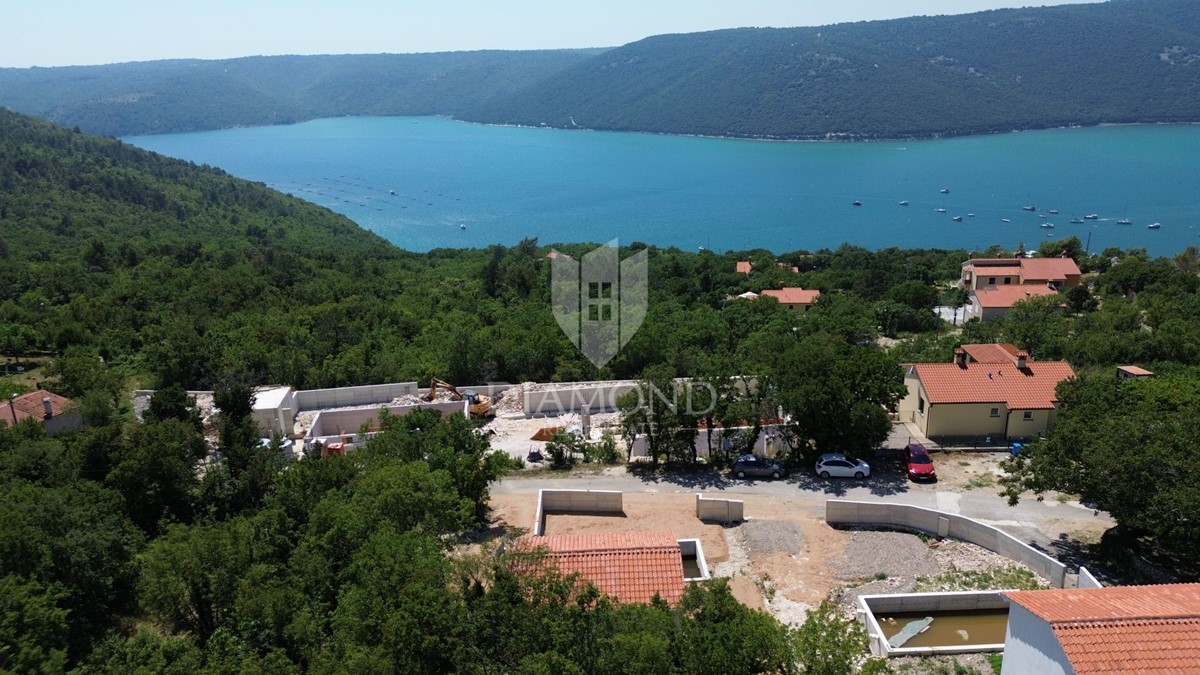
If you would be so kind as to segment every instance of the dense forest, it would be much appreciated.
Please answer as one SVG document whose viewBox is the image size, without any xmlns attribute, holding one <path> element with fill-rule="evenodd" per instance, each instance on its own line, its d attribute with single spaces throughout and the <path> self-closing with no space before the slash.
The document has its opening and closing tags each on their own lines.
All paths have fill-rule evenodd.
<svg viewBox="0 0 1200 675">
<path fill-rule="evenodd" d="M 96 133 L 122 135 L 283 123 L 340 115 L 447 115 L 480 122 L 764 138 L 887 138 L 982 133 L 1060 126 L 1139 122 L 1194 122 L 1200 120 L 1200 6 L 1190 0 L 1112 0 L 1105 3 L 1005 10 L 804 28 L 742 29 L 652 37 L 611 50 L 244 58 L 221 61 L 169 61 L 66 68 L 0 69 L 0 105 Z"/>
</svg>

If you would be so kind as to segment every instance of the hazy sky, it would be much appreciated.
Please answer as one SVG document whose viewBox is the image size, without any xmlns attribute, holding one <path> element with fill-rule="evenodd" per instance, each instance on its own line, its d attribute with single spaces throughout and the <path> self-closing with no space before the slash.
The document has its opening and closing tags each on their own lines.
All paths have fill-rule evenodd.
<svg viewBox="0 0 1200 675">
<path fill-rule="evenodd" d="M 0 20 L 0 66 L 47 66 L 177 58 L 223 58 L 261 54 L 363 53 L 618 46 L 650 35 L 746 26 L 811 26 L 848 21 L 894 18 L 914 15 L 962 13 L 1002 7 L 1080 2 L 1085 0 L 836 0 L 604 0 L 597 2 L 530 0 L 441 0 L 435 1 L 297 0 L 270 3 L 257 0 L 9 0 Z"/>
</svg>

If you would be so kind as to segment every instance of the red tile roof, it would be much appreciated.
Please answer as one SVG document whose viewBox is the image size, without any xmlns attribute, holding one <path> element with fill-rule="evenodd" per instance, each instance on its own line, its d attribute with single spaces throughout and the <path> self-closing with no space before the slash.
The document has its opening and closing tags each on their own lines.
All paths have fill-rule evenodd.
<svg viewBox="0 0 1200 675">
<path fill-rule="evenodd" d="M 980 403 L 1003 403 L 1011 410 L 1053 409 L 1056 399 L 1055 388 L 1060 381 L 1074 377 L 1074 372 L 1067 362 L 1036 362 L 1029 360 L 1024 370 L 1018 370 L 1013 363 L 968 363 L 965 367 L 954 364 L 917 364 L 914 368 L 930 404 Z"/>
<path fill-rule="evenodd" d="M 1022 270 L 1021 266 L 1018 261 L 1004 259 L 1003 261 L 987 260 L 982 260 L 969 261 L 963 267 L 971 267 L 977 276 L 992 277 L 998 277 L 1009 276 L 1019 278 Z"/>
<path fill-rule="evenodd" d="M 32 418 L 42 422 L 45 418 L 45 410 L 43 399 L 50 398 L 52 417 L 57 417 L 70 408 L 74 406 L 74 401 L 45 390 L 40 389 L 19 396 L 11 400 L 11 407 L 5 402 L 0 402 L 0 420 L 7 426 L 12 426 L 16 422 L 28 418 Z M 13 412 L 17 413 L 14 420 Z"/>
<path fill-rule="evenodd" d="M 546 549 L 548 557 L 555 562 L 563 574 L 575 574 L 592 583 L 603 593 L 626 603 L 649 603 L 656 594 L 672 605 L 679 603 L 684 591 L 684 574 L 679 544 L 671 532 L 655 532 L 595 534 L 587 535 L 556 535 L 537 537 L 524 537 L 517 542 L 520 546 Z"/>
<path fill-rule="evenodd" d="M 807 290 L 797 287 L 786 287 L 781 289 L 764 290 L 761 295 L 770 296 L 776 298 L 780 304 L 797 304 L 810 305 L 814 303 L 820 295 L 820 290 Z"/>
<path fill-rule="evenodd" d="M 1015 357 L 1019 351 L 1017 347 L 1010 343 L 987 343 L 983 344 L 965 344 L 960 347 L 972 361 L 983 363 L 1015 363 Z"/>
<path fill-rule="evenodd" d="M 736 264 L 736 273 L 747 274 L 751 274 L 752 265 L 750 261 L 738 261 Z"/>
<path fill-rule="evenodd" d="M 1011 308 L 1016 302 L 1034 297 L 1057 294 L 1055 290 L 1048 287 L 1036 284 L 1016 284 L 982 288 L 975 291 L 975 295 L 981 308 Z"/>
<path fill-rule="evenodd" d="M 1069 258 L 1030 258 L 1021 260 L 1022 278 L 1025 283 L 1036 281 L 1065 281 L 1068 276 L 1079 276 L 1081 272 L 1074 260 Z"/>
<path fill-rule="evenodd" d="M 1083 675 L 1127 673 L 1182 673 L 1200 671 L 1200 584 L 1169 584 L 1163 585 L 1006 592 L 1007 598 L 1048 622 L 1076 673 Z"/>
</svg>

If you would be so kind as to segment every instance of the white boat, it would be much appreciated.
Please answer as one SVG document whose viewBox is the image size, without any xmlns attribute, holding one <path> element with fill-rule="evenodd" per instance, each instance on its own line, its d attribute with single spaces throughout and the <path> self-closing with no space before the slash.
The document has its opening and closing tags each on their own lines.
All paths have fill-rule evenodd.
<svg viewBox="0 0 1200 675">
<path fill-rule="evenodd" d="M 1047 229 L 1052 229 L 1056 226 L 1052 223 L 1047 222 L 1041 224 L 1040 227 Z"/>
<path fill-rule="evenodd" d="M 905 200 L 904 201 L 900 201 L 899 204 L 901 206 L 907 206 L 909 205 L 909 201 Z"/>
<path fill-rule="evenodd" d="M 467 229 L 467 226 L 464 224 L 466 223 L 460 223 L 460 229 L 463 230 Z"/>
<path fill-rule="evenodd" d="M 1132 220 L 1127 218 L 1123 218 L 1116 221 L 1117 225 L 1130 225 L 1132 224 Z"/>
<path fill-rule="evenodd" d="M 1002 222 L 1007 223 L 1011 223 L 1011 220 L 1006 218 L 1001 218 Z"/>
<path fill-rule="evenodd" d="M 937 207 L 936 212 L 941 213 L 945 213 L 948 211 L 944 208 L 938 208 Z"/>
<path fill-rule="evenodd" d="M 1149 229 L 1159 229 L 1161 228 L 1161 224 L 1157 222 L 1155 222 L 1147 225 L 1148 230 Z"/>
<path fill-rule="evenodd" d="M 956 222 L 962 222 L 963 219 L 962 216 L 955 216 L 951 218 L 953 219 L 952 220 Z"/>
<path fill-rule="evenodd" d="M 1089 214 L 1084 216 L 1085 221 L 1086 220 L 1098 220 L 1099 218 L 1098 214 L 1092 213 L 1094 214 Z"/>
<path fill-rule="evenodd" d="M 1059 214 L 1059 210 L 1057 209 L 1052 209 L 1049 209 L 1049 213 L 1055 215 Z"/>
<path fill-rule="evenodd" d="M 942 188 L 940 191 L 941 194 L 947 194 L 950 192 L 948 188 Z"/>
</svg>

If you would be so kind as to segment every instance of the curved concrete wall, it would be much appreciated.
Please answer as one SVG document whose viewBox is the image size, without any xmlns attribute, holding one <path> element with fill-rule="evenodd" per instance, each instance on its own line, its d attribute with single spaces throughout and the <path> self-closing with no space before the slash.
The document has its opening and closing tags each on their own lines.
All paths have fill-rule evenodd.
<svg viewBox="0 0 1200 675">
<path fill-rule="evenodd" d="M 1053 587 L 1064 588 L 1066 573 L 1065 565 L 996 528 L 963 516 L 914 506 L 877 502 L 865 502 L 842 500 L 826 500 L 826 522 L 831 525 L 868 525 L 916 530 L 942 537 L 950 537 L 976 544 L 1027 566 L 1036 573 L 1049 581 Z"/>
</svg>

